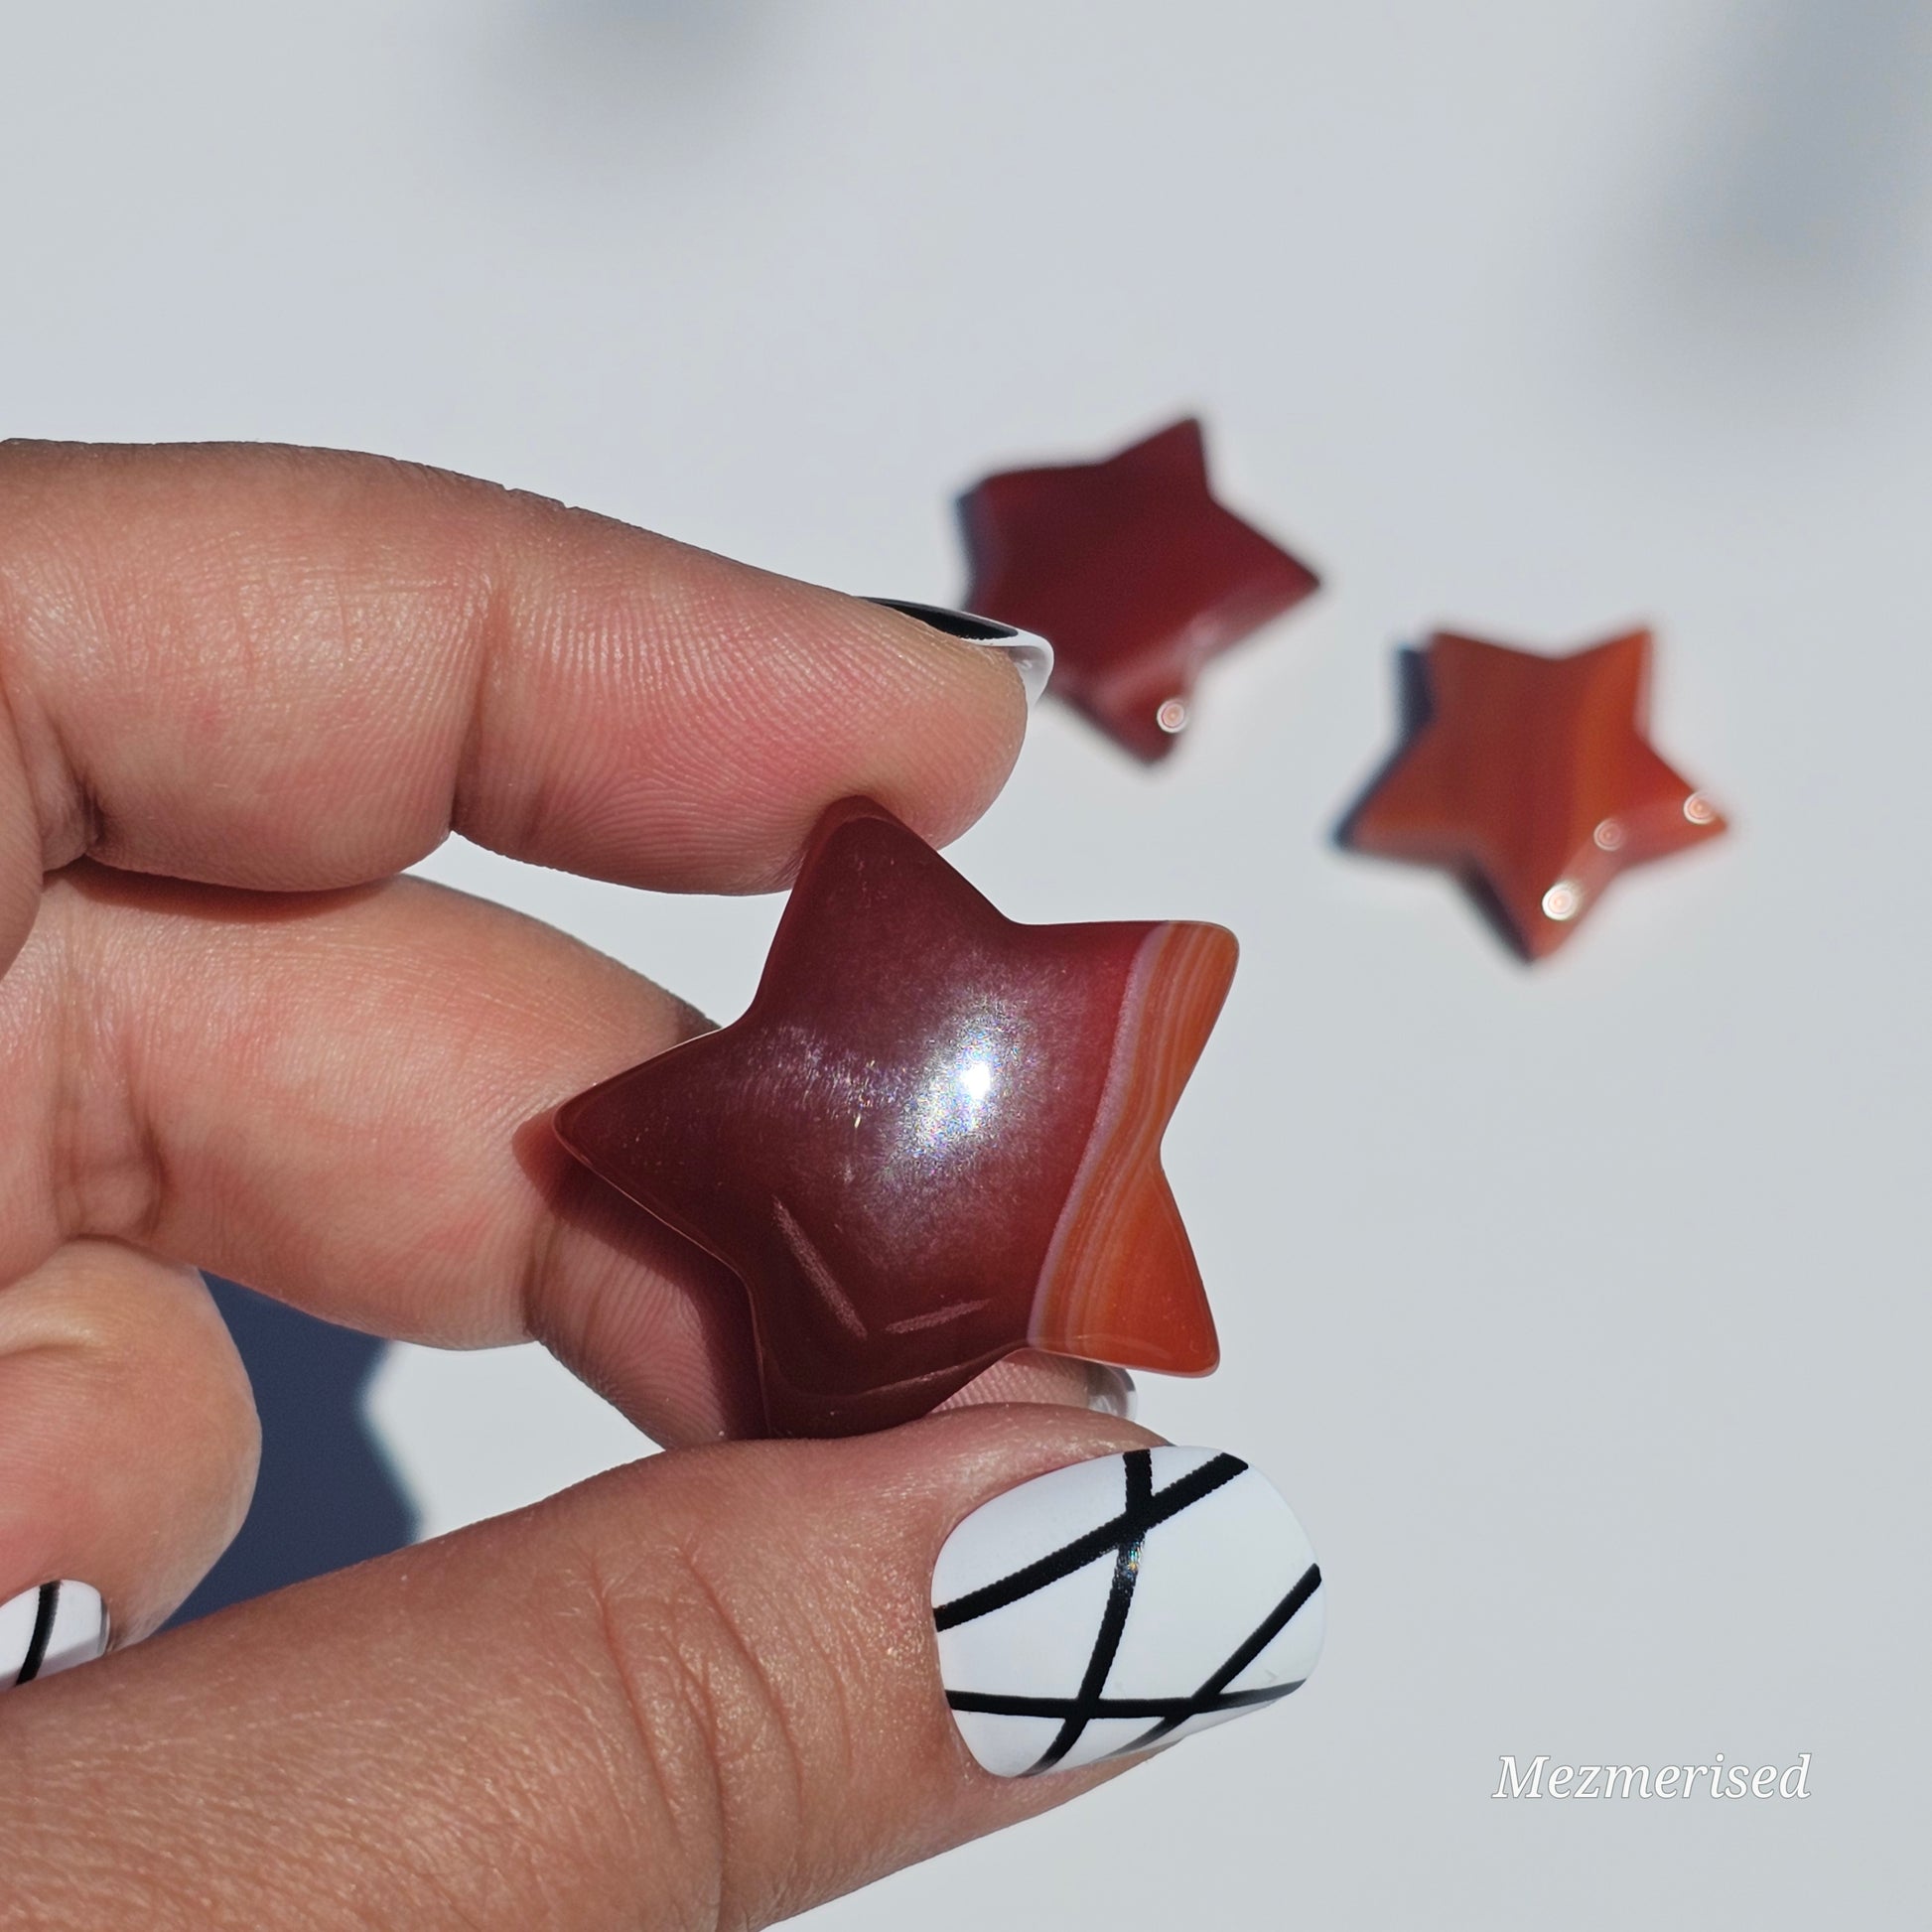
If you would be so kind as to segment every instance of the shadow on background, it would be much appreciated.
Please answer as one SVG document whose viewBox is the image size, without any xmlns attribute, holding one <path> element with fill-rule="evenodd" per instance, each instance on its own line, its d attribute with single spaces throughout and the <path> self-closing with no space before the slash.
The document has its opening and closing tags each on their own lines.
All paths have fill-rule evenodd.
<svg viewBox="0 0 1932 1932">
<path fill-rule="evenodd" d="M 1642 277 L 1663 304 L 1635 345 L 1650 383 L 1660 368 L 1691 378 L 1695 391 L 1775 419 L 1820 421 L 1839 434 L 1847 408 L 1886 404 L 1889 367 L 1918 341 L 1932 261 L 1932 7 L 1926 0 L 1766 0 L 1736 11 L 1687 81 L 1691 122 L 1680 151 L 1653 187 L 1642 224 Z M 1612 326 L 1627 332 L 1627 312 Z"/>
<path fill-rule="evenodd" d="M 1687 239 L 1702 250 L 1717 250 L 1731 271 L 1813 277 L 1843 300 L 1868 299 L 1889 289 L 1904 262 L 1922 249 L 1932 183 L 1932 12 L 1922 0 L 1779 0 L 1738 16 L 1738 41 L 1724 64 L 1729 102 L 1713 115 L 1706 181 L 1692 193 Z"/>
<path fill-rule="evenodd" d="M 742 44 L 749 34 L 759 32 L 775 8 L 774 0 L 546 0 L 531 13 L 540 30 L 560 41 L 605 52 L 627 49 L 641 55 L 706 56 Z"/>
<path fill-rule="evenodd" d="M 293 1583 L 407 1545 L 416 1537 L 416 1515 L 368 1428 L 364 1402 L 365 1390 L 386 1343 L 318 1319 L 211 1276 L 207 1281 L 247 1368 L 261 1420 L 263 1440 L 260 1473 L 250 1512 L 236 1540 L 172 1620 L 186 1621 Z"/>
<path fill-rule="evenodd" d="M 1424 643 L 1404 643 L 1395 652 L 1398 727 L 1394 746 L 1353 795 L 1328 836 L 1331 847 L 1342 852 L 1353 852 L 1353 830 L 1371 797 L 1407 756 L 1416 738 L 1430 721 L 1433 712 Z"/>
<path fill-rule="evenodd" d="M 498 72 L 513 98 L 535 116 L 531 132 L 541 134 L 546 152 L 578 145 L 589 135 L 621 131 L 650 148 L 666 115 L 684 135 L 708 124 L 720 97 L 738 96 L 751 73 L 767 66 L 786 21 L 778 0 L 546 0 L 510 17 L 514 25 L 499 51 L 506 64 Z"/>
</svg>

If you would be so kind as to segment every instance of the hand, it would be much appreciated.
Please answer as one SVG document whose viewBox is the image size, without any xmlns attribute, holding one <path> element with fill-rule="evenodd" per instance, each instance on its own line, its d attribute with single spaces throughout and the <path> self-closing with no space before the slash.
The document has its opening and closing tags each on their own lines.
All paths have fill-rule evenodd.
<svg viewBox="0 0 1932 1932">
<path fill-rule="evenodd" d="M 728 1443 L 753 1417 L 743 1300 L 733 1283 L 580 1175 L 531 1125 L 558 1099 L 703 1026 L 676 999 L 552 929 L 398 873 L 455 830 L 515 857 L 656 890 L 739 892 L 779 887 L 823 804 L 866 791 L 935 841 L 957 834 L 996 793 L 1020 746 L 1025 704 L 1010 666 L 898 616 L 523 495 L 374 459 L 257 448 L 120 451 L 9 445 L 0 462 L 0 1604 L 53 1578 L 97 1587 L 113 1620 L 114 1655 L 0 1698 L 0 1919 L 9 1925 L 617 1927 L 761 1924 L 1084 1790 L 1106 1767 L 1003 1779 L 977 1767 L 940 1694 L 931 1603 L 935 1555 L 961 1518 L 1038 1473 L 1154 1441 L 1128 1425 L 1067 1406 L 980 1406 L 843 1443 Z M 256 1427 L 246 1382 L 195 1264 L 369 1331 L 458 1347 L 538 1338 L 673 1452 L 607 1475 L 532 1509 L 229 1611 L 147 1643 L 240 1523 L 255 1470 Z M 1033 1390 L 1078 1399 L 1080 1371 L 1065 1366 Z"/>
</svg>

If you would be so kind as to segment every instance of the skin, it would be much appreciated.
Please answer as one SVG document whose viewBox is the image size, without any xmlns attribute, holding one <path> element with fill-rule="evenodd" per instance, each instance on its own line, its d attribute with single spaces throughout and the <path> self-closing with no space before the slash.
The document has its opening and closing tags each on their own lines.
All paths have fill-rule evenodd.
<svg viewBox="0 0 1932 1932">
<path fill-rule="evenodd" d="M 751 1425 L 748 1337 L 735 1286 L 579 1175 L 541 1128 L 555 1100 L 703 1027 L 683 1003 L 557 931 L 397 873 L 455 831 L 522 859 L 662 891 L 744 892 L 782 886 L 822 805 L 863 790 L 937 842 L 960 832 L 994 797 L 1020 748 L 1025 702 L 1009 665 L 900 617 L 533 497 L 376 458 L 253 447 L 121 450 L 3 444 L 0 479 L 0 1600 L 51 1577 L 92 1582 L 108 1599 L 118 1647 L 105 1661 L 0 1697 L 0 1926 L 668 1928 L 762 1925 L 1087 1789 L 1099 1772 L 1002 1782 L 972 1764 L 940 1697 L 928 1602 L 932 1559 L 961 1515 L 1034 1473 L 1154 1439 L 1081 1409 L 1075 1371 L 1010 1367 L 975 1406 L 847 1443 L 730 1442 Z M 245 1513 L 259 1442 L 247 1381 L 194 1267 L 205 1266 L 369 1331 L 461 1348 L 538 1338 L 671 1451 L 521 1512 L 143 1642 L 210 1566 Z"/>
</svg>

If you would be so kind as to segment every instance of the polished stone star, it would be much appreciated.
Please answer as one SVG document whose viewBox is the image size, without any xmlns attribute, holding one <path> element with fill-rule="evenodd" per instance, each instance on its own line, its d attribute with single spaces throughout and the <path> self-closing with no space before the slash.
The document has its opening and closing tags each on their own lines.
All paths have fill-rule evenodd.
<svg viewBox="0 0 1932 1932">
<path fill-rule="evenodd" d="M 1548 656 L 1439 632 L 1417 657 L 1421 722 L 1343 826 L 1343 841 L 1360 851 L 1451 869 L 1464 878 L 1530 960 L 1549 955 L 1573 933 L 1617 873 L 1719 835 L 1726 825 L 1707 797 L 1661 759 L 1645 737 L 1651 633 L 1643 629 L 1565 656 Z"/>
<path fill-rule="evenodd" d="M 836 1435 L 889 1426 L 923 1413 L 1003 1356 L 1024 1346 L 1171 1373 L 1206 1373 L 1219 1352 L 1198 1270 L 1159 1161 L 1161 1134 L 1214 1023 L 1234 969 L 1235 940 L 1220 926 L 1173 922 L 1027 926 L 1008 920 L 907 827 L 868 800 L 848 800 L 827 812 L 815 830 L 752 1005 L 738 1023 L 675 1047 L 567 1102 L 555 1117 L 563 1144 L 598 1175 L 735 1270 L 749 1293 L 768 1424 L 777 1434 Z"/>
<path fill-rule="evenodd" d="M 1210 491 L 1201 424 L 1187 418 L 1102 462 L 1009 472 L 987 478 L 962 499 L 960 509 L 974 575 L 964 602 L 974 611 L 1047 637 L 1056 655 L 1050 691 L 1076 706 L 1125 748 L 1148 762 L 1166 758 L 1189 720 L 1195 678 L 1206 661 L 1309 596 L 1318 585 L 1313 572 L 1217 502 Z"/>
</svg>

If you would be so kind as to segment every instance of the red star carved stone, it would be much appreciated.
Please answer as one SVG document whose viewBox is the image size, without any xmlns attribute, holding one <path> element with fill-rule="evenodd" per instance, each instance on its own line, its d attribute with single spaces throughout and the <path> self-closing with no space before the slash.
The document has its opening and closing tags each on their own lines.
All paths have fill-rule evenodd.
<svg viewBox="0 0 1932 1932">
<path fill-rule="evenodd" d="M 1193 685 L 1203 663 L 1309 596 L 1319 582 L 1309 568 L 1221 505 L 1210 492 L 1201 423 L 1187 418 L 1102 462 L 1009 472 L 987 478 L 963 498 L 960 507 L 973 573 L 966 603 L 971 610 L 1048 638 L 1056 655 L 1050 690 L 1077 707 L 1126 749 L 1150 763 L 1168 756 L 1189 717 Z"/>
<path fill-rule="evenodd" d="M 1660 758 L 1645 737 L 1651 632 L 1638 630 L 1566 656 L 1547 656 L 1449 633 L 1437 633 L 1419 656 L 1426 717 L 1346 822 L 1343 841 L 1361 851 L 1454 870 L 1491 902 L 1528 959 L 1544 958 L 1567 939 L 1619 872 L 1719 835 L 1726 825 L 1710 801 Z"/>
<path fill-rule="evenodd" d="M 886 1427 L 924 1413 L 996 1360 L 1023 1346 L 1184 1375 L 1211 1371 L 1219 1354 L 1198 1269 L 1159 1161 L 1160 1138 L 1223 1002 L 1237 956 L 1233 936 L 1218 926 L 1175 922 L 1028 926 L 1008 920 L 918 837 L 873 802 L 851 799 L 829 810 L 816 827 L 751 1008 L 735 1025 L 684 1043 L 568 1101 L 555 1116 L 558 1136 L 581 1163 L 737 1272 L 749 1292 L 768 1425 L 779 1435 L 835 1435 Z"/>
</svg>

